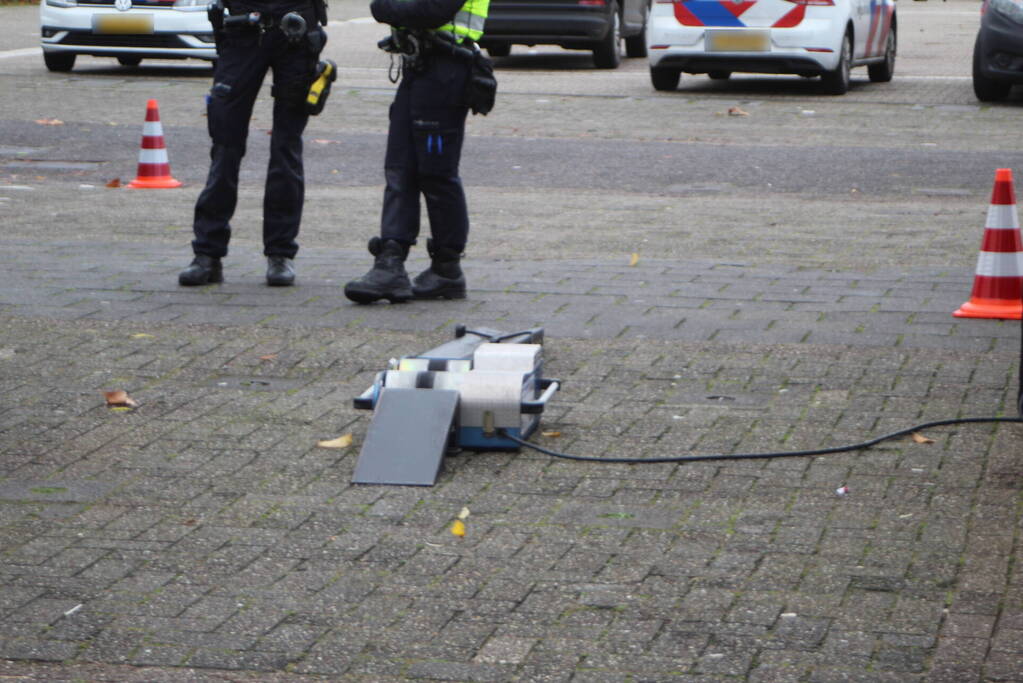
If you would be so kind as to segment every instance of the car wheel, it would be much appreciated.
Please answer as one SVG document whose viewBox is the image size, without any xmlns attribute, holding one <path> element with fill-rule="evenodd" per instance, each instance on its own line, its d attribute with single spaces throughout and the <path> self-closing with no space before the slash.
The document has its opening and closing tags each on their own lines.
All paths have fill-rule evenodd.
<svg viewBox="0 0 1023 683">
<path fill-rule="evenodd" d="M 674 91 L 677 89 L 681 72 L 677 69 L 653 67 L 651 65 L 650 70 L 651 81 L 654 88 L 659 91 Z"/>
<path fill-rule="evenodd" d="M 76 54 L 67 52 L 43 52 L 45 64 L 48 70 L 54 72 L 68 72 L 72 70 L 76 59 Z"/>
<path fill-rule="evenodd" d="M 868 65 L 868 73 L 870 81 L 875 82 L 890 82 L 893 76 L 897 46 L 897 33 L 894 21 L 891 26 L 887 40 L 884 61 L 876 64 Z"/>
<path fill-rule="evenodd" d="M 827 72 L 822 75 L 822 82 L 825 93 L 833 95 L 844 95 L 848 90 L 849 86 L 851 63 L 851 55 L 852 49 L 850 33 L 847 31 L 843 39 L 838 66 L 834 71 Z"/>
<path fill-rule="evenodd" d="M 121 65 L 126 66 L 130 66 L 132 67 L 137 66 L 141 63 L 142 59 L 141 57 L 127 56 L 118 56 L 117 60 Z"/>
<path fill-rule="evenodd" d="M 625 39 L 626 56 L 630 58 L 643 58 L 647 56 L 646 33 L 646 29 L 649 18 L 649 2 L 644 7 L 642 27 L 638 33 Z"/>
<path fill-rule="evenodd" d="M 487 47 L 488 54 L 492 57 L 507 57 L 511 51 L 511 45 L 502 43 L 500 44 L 494 44 Z"/>
<path fill-rule="evenodd" d="M 984 61 L 979 33 L 974 48 L 972 72 L 972 81 L 975 94 L 980 101 L 991 102 L 1004 100 L 1008 95 L 1011 88 L 1011 84 L 989 78 L 984 72 Z"/>
<path fill-rule="evenodd" d="M 708 77 L 713 80 L 727 80 L 731 77 L 731 72 L 727 71 L 716 70 L 708 72 Z"/>
<path fill-rule="evenodd" d="M 621 60 L 621 23 L 619 10 L 617 2 L 613 2 L 611 8 L 611 25 L 605 37 L 593 51 L 593 60 L 596 67 L 604 69 L 613 69 L 619 67 Z"/>
</svg>

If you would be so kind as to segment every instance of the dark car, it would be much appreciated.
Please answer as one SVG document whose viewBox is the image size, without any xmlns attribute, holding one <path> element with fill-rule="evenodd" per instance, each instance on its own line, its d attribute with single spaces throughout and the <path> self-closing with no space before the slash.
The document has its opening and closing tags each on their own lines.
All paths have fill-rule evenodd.
<svg viewBox="0 0 1023 683">
<path fill-rule="evenodd" d="M 626 56 L 631 57 L 646 57 L 645 28 L 651 0 L 491 0 L 483 38 L 479 43 L 493 56 L 508 56 L 512 44 L 529 45 L 555 45 L 569 49 L 592 50 L 595 65 L 599 68 L 616 68 L 621 62 L 621 44 L 624 39 Z"/>
<path fill-rule="evenodd" d="M 1018 0 L 985 0 L 981 9 L 982 15 L 973 55 L 973 86 L 977 98 L 982 101 L 997 101 L 1005 99 L 1013 85 L 1023 84 L 1023 4 Z"/>
</svg>

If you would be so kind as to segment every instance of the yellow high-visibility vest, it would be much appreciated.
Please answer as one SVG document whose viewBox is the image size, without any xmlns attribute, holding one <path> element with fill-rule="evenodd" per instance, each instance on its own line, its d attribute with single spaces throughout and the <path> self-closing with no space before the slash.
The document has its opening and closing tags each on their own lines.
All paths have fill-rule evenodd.
<svg viewBox="0 0 1023 683">
<path fill-rule="evenodd" d="M 457 43 L 467 38 L 477 42 L 482 36 L 484 24 L 488 14 L 489 0 L 466 0 L 451 22 L 434 29 L 439 32 L 447 32 L 454 35 Z"/>
</svg>

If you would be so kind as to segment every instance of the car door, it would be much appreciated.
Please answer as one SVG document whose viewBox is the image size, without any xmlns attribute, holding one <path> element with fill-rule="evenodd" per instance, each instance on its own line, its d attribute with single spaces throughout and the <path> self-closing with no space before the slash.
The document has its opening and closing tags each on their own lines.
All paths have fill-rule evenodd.
<svg viewBox="0 0 1023 683">
<path fill-rule="evenodd" d="M 883 56 L 894 7 L 894 0 L 851 0 L 855 3 L 852 14 L 855 35 L 854 48 L 854 60 Z"/>
</svg>

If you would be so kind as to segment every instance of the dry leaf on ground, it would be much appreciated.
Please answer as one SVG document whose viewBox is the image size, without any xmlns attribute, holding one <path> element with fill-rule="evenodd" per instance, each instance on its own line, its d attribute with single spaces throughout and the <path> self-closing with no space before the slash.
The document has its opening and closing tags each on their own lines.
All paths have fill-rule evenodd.
<svg viewBox="0 0 1023 683">
<path fill-rule="evenodd" d="M 929 438 L 914 431 L 911 435 L 913 441 L 919 444 L 933 444 L 934 440 Z"/>
<path fill-rule="evenodd" d="M 331 440 L 323 440 L 317 442 L 317 446 L 323 448 L 346 448 L 352 444 L 353 438 L 351 434 L 349 433 Z"/>
<path fill-rule="evenodd" d="M 123 390 L 105 391 L 104 393 L 106 400 L 108 406 L 123 407 L 133 408 L 139 406 L 138 402 L 133 399 Z"/>
</svg>

